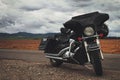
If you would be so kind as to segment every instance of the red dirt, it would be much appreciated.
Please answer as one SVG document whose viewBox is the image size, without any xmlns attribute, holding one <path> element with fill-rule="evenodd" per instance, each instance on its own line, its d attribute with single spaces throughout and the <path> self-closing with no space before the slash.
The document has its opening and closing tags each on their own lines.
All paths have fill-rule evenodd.
<svg viewBox="0 0 120 80">
<path fill-rule="evenodd" d="M 108 53 L 120 53 L 120 39 L 105 39 L 100 41 L 101 43 L 101 47 L 103 52 Z"/>
<path fill-rule="evenodd" d="M 14 49 L 29 50 L 38 50 L 39 49 L 40 41 L 41 40 L 0 40 L 0 48 L 3 49 Z M 108 39 L 106 40 L 102 39 L 101 41 L 100 39 L 102 51 L 105 53 L 120 53 L 120 40 L 118 39 Z"/>
<path fill-rule="evenodd" d="M 29 50 L 38 50 L 39 49 L 40 41 L 41 40 L 0 40 L 0 48 L 5 49 L 16 49 Z"/>
</svg>

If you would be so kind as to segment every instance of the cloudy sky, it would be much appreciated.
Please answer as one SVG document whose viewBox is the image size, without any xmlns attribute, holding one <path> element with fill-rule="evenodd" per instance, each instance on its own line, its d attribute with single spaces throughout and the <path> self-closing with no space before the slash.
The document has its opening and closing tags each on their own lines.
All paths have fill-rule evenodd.
<svg viewBox="0 0 120 80">
<path fill-rule="evenodd" d="M 73 16 L 80 15 L 86 13 L 97 11 L 105 13 L 107 13 L 110 15 L 110 19 L 105 23 L 109 26 L 110 30 L 109 36 L 119 36 L 120 38 L 120 0 L 0 0 L 0 33 L 11 33 L 22 32 L 39 33 L 58 32 L 59 32 L 59 28 L 63 27 L 63 25 L 62 24 L 68 20 Z"/>
</svg>

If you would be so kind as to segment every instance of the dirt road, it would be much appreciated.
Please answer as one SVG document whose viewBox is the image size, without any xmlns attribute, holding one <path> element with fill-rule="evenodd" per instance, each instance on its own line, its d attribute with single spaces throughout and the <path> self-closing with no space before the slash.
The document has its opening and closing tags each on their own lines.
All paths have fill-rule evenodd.
<svg viewBox="0 0 120 80">
<path fill-rule="evenodd" d="M 12 50 L 0 49 L 0 80 L 120 80 L 120 55 L 118 54 L 104 54 L 105 60 L 103 61 L 103 65 L 104 75 L 101 77 L 96 77 L 93 70 L 82 66 L 70 64 L 64 63 L 61 67 L 57 68 L 52 67 L 49 63 L 49 60 L 45 58 L 43 51 L 35 51 L 17 50 Z"/>
</svg>

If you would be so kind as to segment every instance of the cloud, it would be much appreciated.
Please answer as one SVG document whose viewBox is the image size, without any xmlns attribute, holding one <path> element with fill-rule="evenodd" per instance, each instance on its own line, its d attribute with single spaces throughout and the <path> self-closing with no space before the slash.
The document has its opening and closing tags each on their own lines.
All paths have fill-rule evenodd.
<svg viewBox="0 0 120 80">
<path fill-rule="evenodd" d="M 4 28 L 0 28 L 0 32 L 5 32 L 12 33 L 21 31 L 25 31 L 35 33 L 39 33 L 43 32 L 41 33 L 52 32 L 58 32 L 60 27 L 62 26 L 62 24 L 68 16 L 65 15 L 69 15 L 68 13 L 64 13 L 62 12 L 70 9 L 70 8 L 66 2 L 64 1 L 60 1 L 52 0 L 46 1 L 48 2 L 41 0 L 29 0 L 29 3 L 28 1 L 20 0 L 10 0 L 12 1 L 7 0 L 4 0 L 0 1 L 3 7 L 4 4 L 3 10 L 4 9 L 6 8 L 7 9 L 3 12 L 1 12 L 5 15 L 1 15 L 0 22 L 0 26 Z M 49 31 L 49 29 L 50 29 L 52 30 Z M 47 28 L 43 28 L 44 27 L 45 27 Z M 53 31 L 52 29 L 53 27 Z M 44 29 L 48 29 L 46 30 Z M 39 29 L 41 30 L 38 30 Z"/>
<path fill-rule="evenodd" d="M 0 26 L 3 27 L 9 26 L 13 24 L 15 24 L 14 20 L 9 17 L 2 17 L 4 18 L 0 19 Z"/>
<path fill-rule="evenodd" d="M 78 15 L 95 11 L 106 12 L 104 13 L 109 13 L 110 17 L 110 19 L 111 20 L 107 21 L 107 24 L 110 28 L 110 32 L 109 36 L 115 35 L 116 36 L 120 36 L 120 35 L 117 34 L 120 32 L 120 30 L 118 26 L 120 26 L 119 21 L 120 23 L 120 15 L 117 13 L 120 13 L 120 9 L 119 11 L 120 5 L 120 1 L 116 0 L 111 0 L 113 1 L 107 0 L 98 0 L 100 1 L 94 0 L 56 0 L 47 0 L 49 1 L 41 0 L 28 0 L 30 1 L 24 0 L 0 0 L 0 32 L 14 33 L 19 32 L 23 32 L 40 33 L 55 32 L 59 32 L 59 28 L 63 27 L 63 25 L 62 24 L 68 20 L 73 16 L 74 16 Z"/>
</svg>

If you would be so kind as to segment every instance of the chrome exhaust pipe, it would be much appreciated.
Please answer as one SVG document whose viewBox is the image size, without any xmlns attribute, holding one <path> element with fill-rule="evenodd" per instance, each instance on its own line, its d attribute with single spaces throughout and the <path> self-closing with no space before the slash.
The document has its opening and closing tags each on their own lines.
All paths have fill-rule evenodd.
<svg viewBox="0 0 120 80">
<path fill-rule="evenodd" d="M 64 50 L 65 51 L 69 49 L 69 47 L 67 47 L 63 49 L 57 54 L 49 53 L 44 53 L 49 56 L 53 56 L 58 57 L 64 54 Z"/>
<path fill-rule="evenodd" d="M 49 56 L 45 56 L 48 58 L 61 60 L 66 61 L 66 59 L 61 58 L 63 57 L 59 57 Z"/>
</svg>

